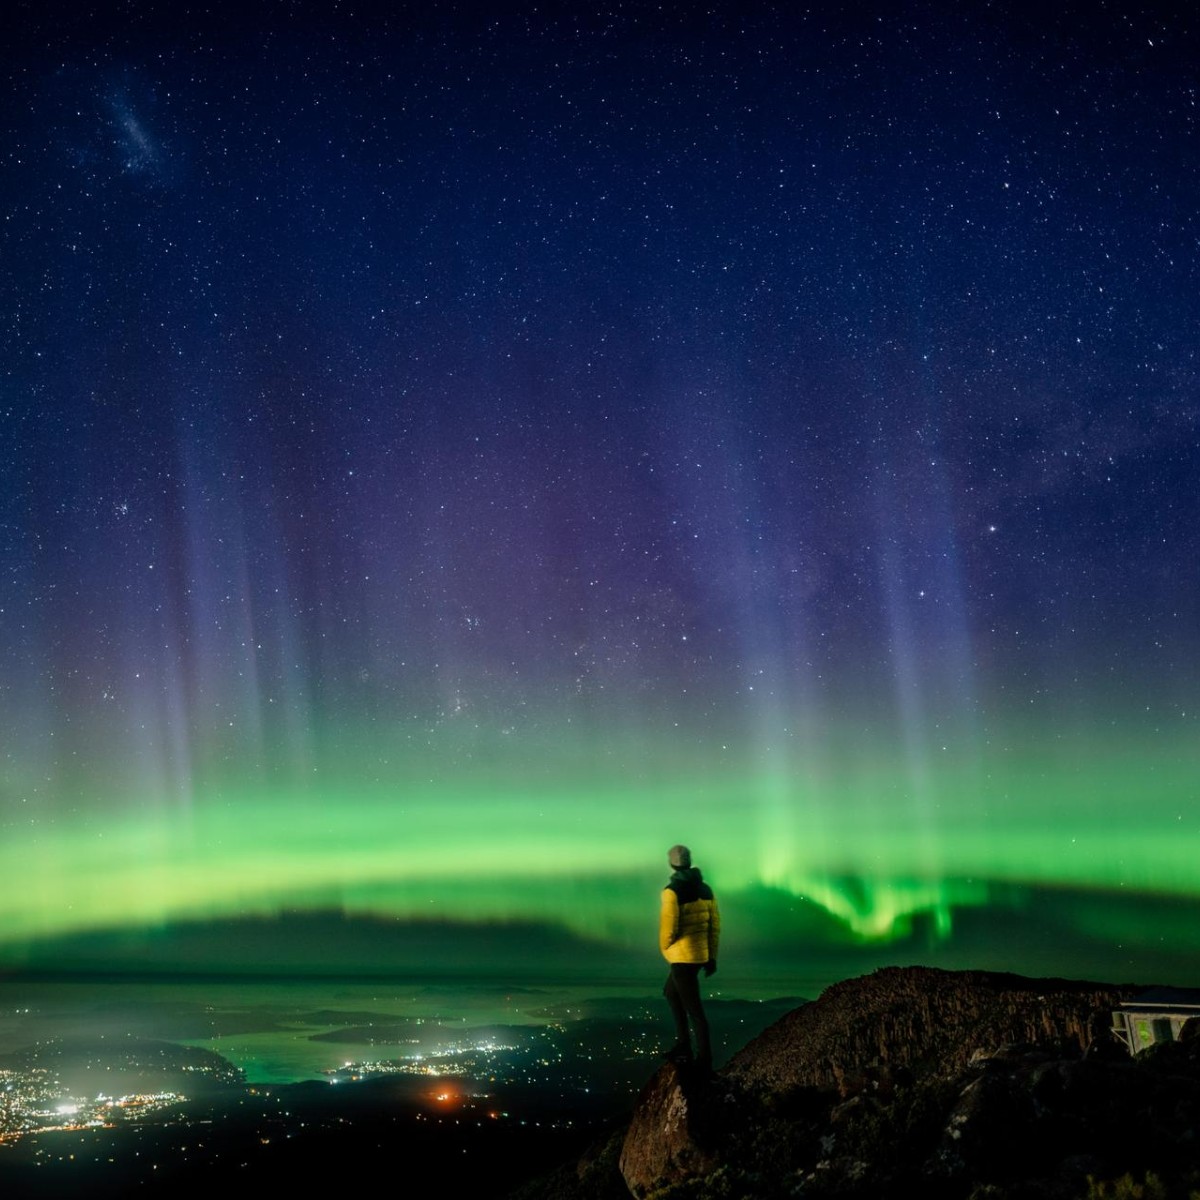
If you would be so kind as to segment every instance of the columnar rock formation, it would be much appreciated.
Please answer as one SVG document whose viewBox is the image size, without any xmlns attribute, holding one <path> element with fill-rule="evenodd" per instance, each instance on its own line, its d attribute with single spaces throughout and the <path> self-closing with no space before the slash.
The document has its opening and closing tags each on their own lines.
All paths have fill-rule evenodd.
<svg viewBox="0 0 1200 1200">
<path fill-rule="evenodd" d="M 816 1002 L 791 1012 L 736 1054 L 725 1069 L 729 1079 L 743 1086 L 785 1090 L 801 1087 L 845 1087 L 847 1076 L 876 1061 L 918 1073 L 954 1074 L 976 1056 L 1009 1044 L 1057 1044 L 1085 1051 L 1099 1036 L 1107 1039 L 1111 1012 L 1131 990 L 1107 985 L 975 971 L 954 972 L 915 967 L 882 969 L 869 976 L 844 981 L 829 988 Z"/>
<path fill-rule="evenodd" d="M 1107 1037 L 1112 1012 L 1127 992 L 1114 986 L 971 971 L 953 972 L 921 967 L 895 968 L 831 986 L 818 1000 L 794 1011 L 758 1036 L 732 1058 L 715 1087 L 666 1067 L 650 1081 L 640 1098 L 621 1151 L 620 1171 L 634 1197 L 644 1197 L 687 1179 L 701 1180 L 742 1155 L 757 1140 L 752 1125 L 778 1127 L 775 1116 L 787 1109 L 800 1119 L 789 1137 L 789 1153 L 776 1155 L 774 1161 L 799 1171 L 805 1156 L 820 1162 L 837 1136 L 819 1132 L 832 1101 L 863 1095 L 877 1103 L 922 1080 L 956 1077 L 974 1059 L 993 1056 L 1007 1046 L 1033 1044 L 1079 1056 L 1100 1037 Z"/>
</svg>

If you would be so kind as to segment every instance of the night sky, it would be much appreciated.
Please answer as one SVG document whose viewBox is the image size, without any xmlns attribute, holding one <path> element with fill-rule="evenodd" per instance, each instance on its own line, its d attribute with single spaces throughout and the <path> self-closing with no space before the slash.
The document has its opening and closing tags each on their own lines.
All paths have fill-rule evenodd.
<svg viewBox="0 0 1200 1200">
<path fill-rule="evenodd" d="M 991 4 L 215 5 L 19 3 L 7 9 L 0 137 L 0 965 L 142 960 L 207 930 L 207 964 L 231 962 L 276 921 L 299 969 L 334 951 L 327 924 L 460 936 L 464 966 L 612 965 L 651 956 L 667 846 L 687 841 L 724 902 L 728 973 L 834 974 L 897 959 L 1200 983 L 1200 115 L 1197 22 L 1189 7 Z"/>
</svg>

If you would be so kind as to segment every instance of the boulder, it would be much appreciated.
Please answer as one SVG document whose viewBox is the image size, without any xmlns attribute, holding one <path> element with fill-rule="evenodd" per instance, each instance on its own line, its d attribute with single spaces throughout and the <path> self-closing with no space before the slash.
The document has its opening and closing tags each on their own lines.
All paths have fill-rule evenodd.
<svg viewBox="0 0 1200 1200">
<path fill-rule="evenodd" d="M 631 1194 L 639 1200 L 668 1183 L 707 1175 L 719 1167 L 723 1115 L 727 1119 L 731 1095 L 724 1087 L 715 1087 L 709 1078 L 696 1076 L 689 1068 L 668 1063 L 653 1076 L 640 1095 L 620 1153 L 619 1168 Z"/>
</svg>

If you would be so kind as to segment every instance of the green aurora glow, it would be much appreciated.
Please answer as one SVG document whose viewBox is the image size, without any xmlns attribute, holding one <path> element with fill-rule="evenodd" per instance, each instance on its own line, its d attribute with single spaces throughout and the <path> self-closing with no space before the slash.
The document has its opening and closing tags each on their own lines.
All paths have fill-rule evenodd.
<svg viewBox="0 0 1200 1200">
<path fill-rule="evenodd" d="M 1200 982 L 1200 380 L 1194 31 L 1131 6 L 1095 6 L 1087 20 L 956 6 L 671 6 L 403 6 L 279 19 L 276 5 L 188 11 L 141 4 L 20 7 L 5 29 L 12 100 L 3 133 L 0 323 L 7 332 L 0 411 L 0 969 L 14 972 L 455 968 L 651 970 L 666 847 L 686 841 L 720 897 L 728 931 L 719 980 L 834 976 L 892 959 Z"/>
<path fill-rule="evenodd" d="M 615 740 L 621 761 L 604 767 L 565 737 L 537 770 L 514 754 L 431 773 L 429 760 L 385 786 L 374 768 L 348 754 L 303 786 L 242 790 L 214 778 L 181 807 L 130 795 L 122 811 L 99 818 L 63 813 L 52 826 L 11 830 L 0 850 L 3 899 L 0 935 L 6 960 L 18 964 L 30 943 L 93 931 L 318 910 L 423 921 L 539 922 L 623 948 L 646 944 L 665 846 L 685 837 L 724 897 L 733 927 L 762 944 L 800 945 L 810 939 L 883 947 L 911 936 L 914 918 L 925 921 L 932 943 L 950 943 L 962 913 L 1013 903 L 1023 887 L 1057 887 L 1110 894 L 1109 906 L 1082 905 L 1073 920 L 1099 938 L 1136 940 L 1140 928 L 1117 901 L 1121 894 L 1200 899 L 1200 858 L 1195 853 L 1196 746 L 1182 730 L 1069 753 L 1055 744 L 974 756 L 944 757 L 921 774 L 921 790 L 906 782 L 895 752 L 840 756 L 829 750 L 821 774 L 757 769 L 751 752 L 697 753 L 685 768 L 674 753 L 656 758 L 654 743 Z M 1176 948 L 1198 942 L 1185 921 L 1171 936 Z M 571 755 L 589 768 L 570 778 Z M 758 893 L 775 897 L 764 909 L 751 898 Z M 755 909 L 758 928 L 736 914 Z"/>
</svg>

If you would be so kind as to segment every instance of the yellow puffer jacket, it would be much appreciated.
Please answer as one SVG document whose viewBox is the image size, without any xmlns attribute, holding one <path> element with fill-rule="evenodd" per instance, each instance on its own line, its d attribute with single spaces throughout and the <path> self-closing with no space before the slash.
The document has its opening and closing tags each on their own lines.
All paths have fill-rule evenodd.
<svg viewBox="0 0 1200 1200">
<path fill-rule="evenodd" d="M 706 963 L 717 959 L 720 930 L 719 908 L 711 889 L 703 883 L 697 869 L 690 868 L 675 873 L 669 886 L 663 889 L 661 899 L 659 945 L 664 958 L 671 963 Z"/>
</svg>

